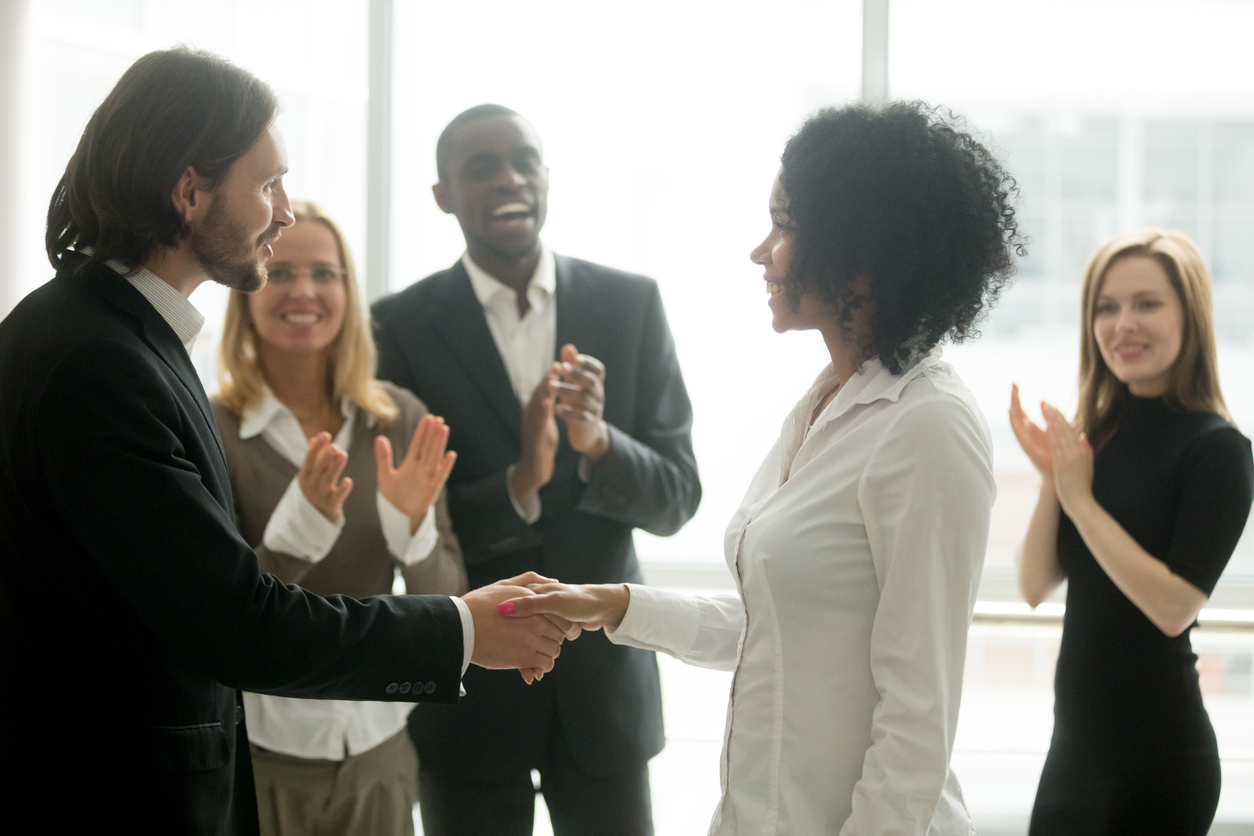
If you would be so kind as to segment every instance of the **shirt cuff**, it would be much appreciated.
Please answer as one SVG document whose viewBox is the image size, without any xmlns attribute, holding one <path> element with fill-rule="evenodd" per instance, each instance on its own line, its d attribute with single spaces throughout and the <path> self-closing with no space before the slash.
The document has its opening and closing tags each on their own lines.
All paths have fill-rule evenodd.
<svg viewBox="0 0 1254 836">
<path fill-rule="evenodd" d="M 696 642 L 700 624 L 699 604 L 696 598 L 643 585 L 628 583 L 629 603 L 622 620 L 617 628 L 604 627 L 605 636 L 614 644 L 622 644 L 676 654 L 689 650 Z"/>
<path fill-rule="evenodd" d="M 308 499 L 301 489 L 298 476 L 292 480 L 270 517 L 263 535 L 263 545 L 271 551 L 286 554 L 315 563 L 324 558 L 333 547 L 344 526 L 343 513 L 338 523 L 329 521 Z"/>
<path fill-rule="evenodd" d="M 434 503 L 428 510 L 426 515 L 411 537 L 410 530 L 411 519 L 396 507 L 379 492 L 376 492 L 376 502 L 383 536 L 389 552 L 404 565 L 412 566 L 426 559 L 434 550 L 438 540 L 438 532 L 435 521 Z"/>
<path fill-rule="evenodd" d="M 538 493 L 525 503 L 520 502 L 515 496 L 512 487 L 512 475 L 516 465 L 510 465 L 506 472 L 506 486 L 510 501 L 519 517 L 529 524 L 535 523 L 541 515 L 542 509 Z"/>
<path fill-rule="evenodd" d="M 585 484 L 590 483 L 592 470 L 592 467 L 585 455 L 581 455 L 578 461 L 577 469 L 577 473 L 579 480 Z"/>
<path fill-rule="evenodd" d="M 475 640 L 475 632 L 473 619 L 468 606 L 460 597 L 450 596 L 458 610 L 461 621 L 463 634 L 463 658 L 461 671 L 463 677 L 470 664 Z M 465 696 L 464 684 L 460 690 L 460 696 Z"/>
</svg>

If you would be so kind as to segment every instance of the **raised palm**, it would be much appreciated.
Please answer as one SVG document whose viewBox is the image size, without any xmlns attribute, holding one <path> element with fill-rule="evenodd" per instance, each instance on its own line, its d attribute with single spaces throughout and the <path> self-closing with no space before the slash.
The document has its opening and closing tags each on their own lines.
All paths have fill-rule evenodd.
<svg viewBox="0 0 1254 836">
<path fill-rule="evenodd" d="M 1034 466 L 1044 477 L 1052 478 L 1052 463 L 1051 444 L 1046 430 L 1036 424 L 1028 417 L 1021 404 L 1017 385 L 1013 384 L 1009 418 L 1012 430 L 1019 444 Z"/>
<path fill-rule="evenodd" d="M 456 460 L 456 452 L 446 451 L 449 429 L 441 417 L 426 415 L 419 421 L 405 455 L 398 467 L 393 467 L 393 452 L 389 440 L 383 435 L 377 436 L 375 448 L 379 491 L 390 503 L 409 517 L 411 534 L 415 532 L 443 487 Z"/>
</svg>

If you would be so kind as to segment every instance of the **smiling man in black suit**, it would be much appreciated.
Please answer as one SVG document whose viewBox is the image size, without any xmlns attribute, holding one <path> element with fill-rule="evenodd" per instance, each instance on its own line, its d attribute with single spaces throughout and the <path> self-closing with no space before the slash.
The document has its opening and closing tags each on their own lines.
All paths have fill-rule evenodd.
<svg viewBox="0 0 1254 836">
<path fill-rule="evenodd" d="M 46 247 L 57 276 L 24 299 L 0 325 L 0 833 L 95 832 L 106 823 L 128 833 L 256 834 L 257 812 L 239 689 L 294 697 L 455 702 L 466 664 L 550 671 L 563 635 L 542 619 L 517 632 L 494 608 L 521 588 L 504 584 L 455 599 L 443 596 L 318 597 L 260 572 L 255 554 L 237 532 L 222 442 L 187 350 L 204 320 L 186 298 L 205 280 L 253 291 L 264 282 L 269 245 L 294 219 L 282 184 L 287 160 L 273 124 L 278 102 L 264 83 L 213 55 L 179 49 L 148 54 L 129 68 L 92 118 L 52 197 Z"/>
<path fill-rule="evenodd" d="M 483 104 L 458 115 L 437 142 L 436 202 L 460 224 L 467 250 L 458 263 L 373 306 L 382 377 L 410 389 L 448 422 L 459 463 L 448 484 L 449 509 L 463 550 L 472 589 L 530 569 L 573 582 L 604 583 L 642 580 L 631 537 L 634 527 L 665 536 L 676 532 L 696 511 L 701 492 L 690 436 L 692 414 L 657 286 L 652 280 L 550 252 L 539 240 L 547 209 L 548 173 L 533 126 L 509 108 Z M 528 688 L 517 675 L 468 674 L 465 698 L 455 707 L 418 707 L 410 718 L 419 757 L 421 814 L 427 836 L 530 835 L 535 800 L 530 771 L 537 768 L 556 835 L 635 836 L 652 832 L 647 762 L 664 743 L 657 667 L 653 654 L 611 644 L 597 631 L 568 646 L 556 671 Z"/>
</svg>

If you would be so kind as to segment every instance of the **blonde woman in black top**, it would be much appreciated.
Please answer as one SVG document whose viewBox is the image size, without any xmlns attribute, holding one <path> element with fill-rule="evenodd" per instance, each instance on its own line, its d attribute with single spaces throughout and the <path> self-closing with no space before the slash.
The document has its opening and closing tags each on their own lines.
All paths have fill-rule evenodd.
<svg viewBox="0 0 1254 836">
<path fill-rule="evenodd" d="M 1042 403 L 1046 428 L 1031 423 L 1013 389 L 1010 420 L 1017 439 L 1044 479 L 1018 565 L 1020 589 L 1029 605 L 1039 605 L 1064 579 L 1068 581 L 1066 614 L 1055 680 L 1055 727 L 1032 815 L 1030 834 L 1207 834 L 1219 799 L 1220 766 L 1214 733 L 1202 701 L 1189 633 L 1241 536 L 1254 494 L 1250 442 L 1231 424 L 1218 383 L 1208 270 L 1194 243 L 1183 233 L 1146 229 L 1107 241 L 1089 261 L 1083 288 L 1079 411 L 1071 423 L 1054 407 Z"/>
</svg>

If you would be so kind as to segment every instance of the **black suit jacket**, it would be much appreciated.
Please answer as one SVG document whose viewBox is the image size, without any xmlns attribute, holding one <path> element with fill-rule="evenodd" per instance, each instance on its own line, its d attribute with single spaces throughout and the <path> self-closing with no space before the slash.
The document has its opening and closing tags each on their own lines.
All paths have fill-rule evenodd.
<svg viewBox="0 0 1254 836">
<path fill-rule="evenodd" d="M 562 432 L 553 479 L 541 489 L 542 516 L 530 526 L 517 515 L 506 490 L 506 468 L 520 457 L 521 407 L 462 262 L 373 305 L 380 360 L 378 375 L 412 391 L 450 425 L 450 445 L 459 455 L 447 487 L 451 518 L 462 547 L 472 588 L 530 569 L 571 583 L 641 582 L 631 533 L 635 526 L 662 536 L 676 532 L 696 511 L 701 492 L 690 436 L 692 412 L 655 282 L 580 260 L 557 256 L 557 348 L 569 342 L 606 364 L 604 417 L 610 426 L 611 450 L 584 485 L 577 475 L 578 457 Z M 575 756 L 590 774 L 609 774 L 638 766 L 661 749 L 664 741 L 657 667 L 653 653 L 612 645 L 597 631 L 565 645 L 554 671 L 529 688 L 515 672 L 469 671 L 465 696 L 458 705 L 416 709 L 410 723 L 423 767 L 462 777 L 503 777 L 535 765 L 555 710 Z"/>
<path fill-rule="evenodd" d="M 256 833 L 257 813 L 237 688 L 300 697 L 390 700 L 416 698 L 399 692 L 399 682 L 436 682 L 433 701 L 457 699 L 462 655 L 461 623 L 454 604 L 443 596 L 324 599 L 260 573 L 254 552 L 236 531 L 221 441 L 197 375 L 173 331 L 141 294 L 108 267 L 88 266 L 78 273 L 65 270 L 26 298 L 0 325 L 0 832 L 91 831 L 105 821 L 134 833 Z"/>
</svg>

